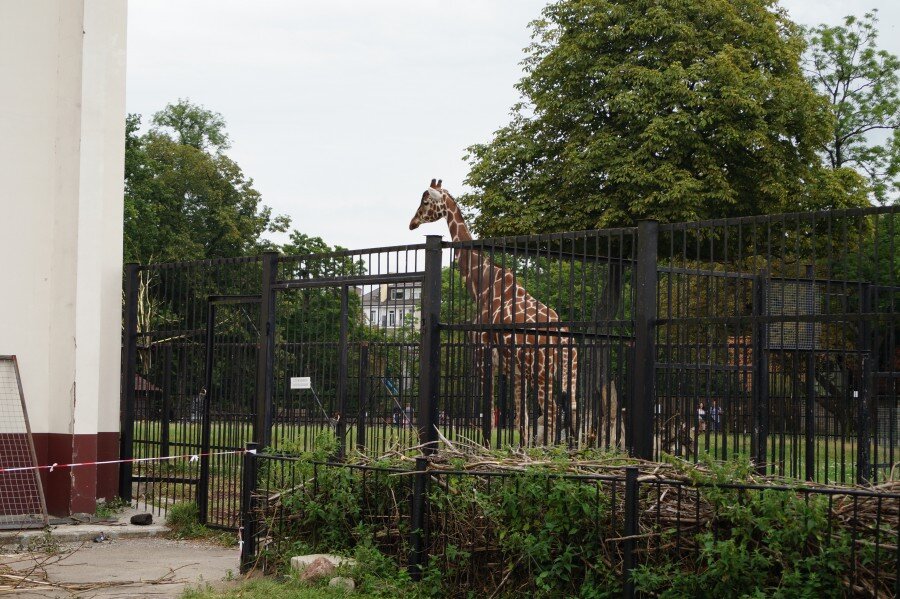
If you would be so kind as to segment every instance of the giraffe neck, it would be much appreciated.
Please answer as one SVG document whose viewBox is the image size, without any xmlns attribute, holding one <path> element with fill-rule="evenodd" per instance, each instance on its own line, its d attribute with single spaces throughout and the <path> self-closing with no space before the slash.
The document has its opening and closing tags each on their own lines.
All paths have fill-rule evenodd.
<svg viewBox="0 0 900 599">
<path fill-rule="evenodd" d="M 463 218 L 461 210 L 453 198 L 446 192 L 444 194 L 446 210 L 446 217 L 451 237 L 453 241 L 470 241 L 473 239 Z"/>
<path fill-rule="evenodd" d="M 479 297 L 487 293 L 492 287 L 496 278 L 503 275 L 487 257 L 477 250 L 461 249 L 457 251 L 457 259 L 464 284 L 471 297 L 484 309 L 489 309 L 490 302 L 479 301 Z M 446 217 L 452 241 L 472 241 L 473 238 L 463 218 L 461 210 L 453 198 L 445 192 Z"/>
</svg>

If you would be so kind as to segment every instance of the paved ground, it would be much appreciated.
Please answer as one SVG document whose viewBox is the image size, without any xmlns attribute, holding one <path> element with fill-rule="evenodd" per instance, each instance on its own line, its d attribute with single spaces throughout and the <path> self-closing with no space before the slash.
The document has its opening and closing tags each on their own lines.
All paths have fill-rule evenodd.
<svg viewBox="0 0 900 599">
<path fill-rule="evenodd" d="M 136 597 L 175 598 L 180 596 L 186 588 L 209 584 L 222 587 L 227 579 L 238 576 L 239 552 L 237 547 L 222 547 L 195 541 L 179 541 L 162 537 L 167 530 L 160 523 L 141 527 L 126 523 L 132 512 L 127 512 L 114 522 L 53 526 L 49 531 L 0 532 L 0 595 L 9 594 L 26 598 L 41 597 L 66 598 L 115 597 L 120 599 Z M 27 589 L 10 589 L 20 572 L 32 579 L 50 581 L 45 586 L 30 584 Z M 103 541 L 95 542 L 102 535 Z"/>
<path fill-rule="evenodd" d="M 23 573 L 32 569 L 40 561 L 49 560 L 43 568 L 50 583 L 56 585 L 15 591 L 17 597 L 87 598 L 91 597 L 120 598 L 142 597 L 177 598 L 187 587 L 209 584 L 220 588 L 231 576 L 237 576 L 238 562 L 238 550 L 189 541 L 178 541 L 156 537 L 112 540 L 96 543 L 65 543 L 60 545 L 61 553 L 51 557 L 42 553 L 21 553 L 0 555 L 0 561 Z M 14 581 L 8 579 L 3 582 L 4 587 Z"/>
</svg>

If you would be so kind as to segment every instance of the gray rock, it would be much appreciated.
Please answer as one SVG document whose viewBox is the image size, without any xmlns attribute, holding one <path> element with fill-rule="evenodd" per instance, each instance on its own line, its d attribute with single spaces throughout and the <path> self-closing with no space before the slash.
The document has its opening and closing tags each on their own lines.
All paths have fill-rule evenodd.
<svg viewBox="0 0 900 599">
<path fill-rule="evenodd" d="M 336 569 L 335 565 L 328 560 L 322 557 L 319 557 L 300 572 L 299 579 L 305 582 L 323 578 L 329 577 L 334 573 Z"/>
<path fill-rule="evenodd" d="M 329 554 L 311 554 L 307 555 L 295 556 L 291 558 L 291 569 L 298 572 L 302 571 L 319 558 L 323 558 L 331 563 L 336 567 L 346 565 L 351 567 L 356 565 L 356 561 L 351 558 L 345 558 L 340 556 Z"/>
<path fill-rule="evenodd" d="M 351 591 L 355 590 L 355 582 L 352 578 L 344 577 L 335 577 L 330 579 L 329 583 L 329 587 L 333 587 L 345 590 L 346 591 Z"/>
<path fill-rule="evenodd" d="M 153 518 L 151 513 L 145 513 L 133 515 L 130 519 L 131 524 L 138 525 L 149 525 L 153 523 Z"/>
</svg>

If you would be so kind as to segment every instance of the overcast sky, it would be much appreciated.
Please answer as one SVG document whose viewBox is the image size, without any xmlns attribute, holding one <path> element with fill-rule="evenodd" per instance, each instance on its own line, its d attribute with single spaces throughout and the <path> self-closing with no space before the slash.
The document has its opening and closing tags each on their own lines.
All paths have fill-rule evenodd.
<svg viewBox="0 0 900 599">
<path fill-rule="evenodd" d="M 168 103 L 183 97 L 223 114 L 233 144 L 229 153 L 254 181 L 266 204 L 292 217 L 294 228 L 346 247 L 355 248 L 420 242 L 426 233 L 447 234 L 446 224 L 438 223 L 410 232 L 407 226 L 431 177 L 443 177 L 446 189 L 459 194 L 468 167 L 463 158 L 466 146 L 490 140 L 491 133 L 509 121 L 509 109 L 518 98 L 513 86 L 521 76 L 522 49 L 530 42 L 527 23 L 538 16 L 546 0 L 259 0 L 250 3 L 245 0 L 129 0 L 127 112 L 144 114 L 144 121 Z M 879 8 L 882 47 L 900 55 L 900 3 L 896 0 L 781 0 L 794 20 L 802 24 L 839 23 L 843 16 Z"/>
</svg>

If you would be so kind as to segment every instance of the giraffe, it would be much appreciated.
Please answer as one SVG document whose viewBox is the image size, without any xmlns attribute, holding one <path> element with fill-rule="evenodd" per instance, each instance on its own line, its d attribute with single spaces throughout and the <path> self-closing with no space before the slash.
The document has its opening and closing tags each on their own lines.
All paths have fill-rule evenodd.
<svg viewBox="0 0 900 599">
<path fill-rule="evenodd" d="M 515 423 L 524 445 L 529 444 L 528 410 L 522 410 L 527 384 L 535 390 L 540 414 L 537 430 L 537 442 L 546 442 L 553 439 L 554 427 L 557 420 L 556 401 L 547 401 L 548 391 L 552 390 L 554 379 L 558 379 L 562 390 L 562 404 L 568 397 L 569 405 L 564 408 L 563 421 L 567 438 L 574 440 L 578 354 L 569 336 L 555 333 L 569 333 L 565 327 L 549 325 L 560 320 L 556 312 L 533 297 L 519 284 L 511 271 L 497 266 L 475 249 L 457 249 L 456 256 L 464 286 L 476 305 L 475 324 L 536 324 L 540 326 L 527 330 L 506 330 L 484 331 L 476 334 L 476 365 L 485 380 L 483 359 L 485 348 L 502 348 L 491 356 L 502 360 L 506 375 L 513 374 L 515 403 Z M 455 200 L 441 185 L 441 181 L 432 180 L 430 186 L 423 192 L 420 205 L 410 223 L 410 230 L 416 229 L 420 224 L 434 222 L 445 216 L 453 241 L 472 241 L 472 237 Z"/>
</svg>

